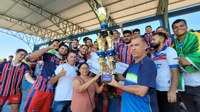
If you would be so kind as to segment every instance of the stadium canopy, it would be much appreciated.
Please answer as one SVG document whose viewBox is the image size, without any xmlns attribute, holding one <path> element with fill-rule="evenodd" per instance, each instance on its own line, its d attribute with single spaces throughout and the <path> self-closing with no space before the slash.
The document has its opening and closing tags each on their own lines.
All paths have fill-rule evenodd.
<svg viewBox="0 0 200 112">
<path fill-rule="evenodd" d="M 98 3 L 99 0 L 1 0 L 0 7 L 0 28 L 32 35 L 37 36 L 42 38 L 53 39 L 67 37 L 71 35 L 79 34 L 94 30 L 99 28 L 99 20 L 95 11 L 96 8 L 100 7 Z M 137 20 L 143 18 L 156 15 L 166 14 L 171 11 L 190 6 L 200 3 L 200 0 L 102 0 L 103 6 L 106 7 L 107 11 L 110 15 L 109 22 L 113 25 L 120 23 Z"/>
</svg>

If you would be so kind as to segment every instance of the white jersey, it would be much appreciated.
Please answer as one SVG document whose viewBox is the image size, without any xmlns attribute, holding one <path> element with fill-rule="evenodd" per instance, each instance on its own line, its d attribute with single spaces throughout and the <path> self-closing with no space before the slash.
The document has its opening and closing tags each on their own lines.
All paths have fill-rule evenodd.
<svg viewBox="0 0 200 112">
<path fill-rule="evenodd" d="M 169 91 L 171 83 L 171 81 L 172 73 L 170 69 L 173 68 L 177 68 L 179 67 L 178 62 L 178 60 L 174 58 L 178 58 L 177 53 L 174 49 L 170 47 L 164 46 L 160 52 L 154 54 L 152 58 L 157 67 L 157 71 L 156 84 L 156 89 L 160 91 Z"/>
<path fill-rule="evenodd" d="M 57 67 L 55 71 L 56 76 L 62 69 L 63 67 L 66 72 L 66 75 L 62 77 L 59 78 L 58 83 L 56 87 L 54 99 L 56 101 L 68 101 L 72 100 L 73 85 L 73 81 L 74 77 L 78 76 L 77 75 L 76 68 L 75 66 L 72 66 L 67 63 L 63 64 L 62 64 Z"/>
</svg>

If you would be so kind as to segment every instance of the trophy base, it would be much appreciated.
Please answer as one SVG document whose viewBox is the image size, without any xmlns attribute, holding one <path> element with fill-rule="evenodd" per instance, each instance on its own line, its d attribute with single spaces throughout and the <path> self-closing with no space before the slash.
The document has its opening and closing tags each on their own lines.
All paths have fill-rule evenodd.
<svg viewBox="0 0 200 112">
<path fill-rule="evenodd" d="M 101 77 L 101 82 L 104 83 L 110 83 L 112 80 L 112 75 L 110 74 L 103 74 Z"/>
</svg>

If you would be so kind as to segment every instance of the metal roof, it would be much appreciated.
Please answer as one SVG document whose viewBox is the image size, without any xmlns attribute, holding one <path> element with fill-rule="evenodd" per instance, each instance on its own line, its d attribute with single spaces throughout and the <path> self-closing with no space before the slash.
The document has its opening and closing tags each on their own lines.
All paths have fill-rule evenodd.
<svg viewBox="0 0 200 112">
<path fill-rule="evenodd" d="M 99 28 L 99 21 L 95 13 L 94 8 L 94 4 L 95 4 L 94 0 L 0 0 L 0 28 L 7 29 L 32 35 L 46 38 L 51 39 L 60 38 L 71 35 L 85 32 Z M 200 0 L 140 0 L 102 0 L 103 4 L 106 8 L 109 14 L 113 24 L 121 23 L 138 19 L 158 14 L 162 14 L 162 10 L 163 5 L 168 5 L 168 11 L 170 11 L 197 4 L 199 4 Z"/>
</svg>

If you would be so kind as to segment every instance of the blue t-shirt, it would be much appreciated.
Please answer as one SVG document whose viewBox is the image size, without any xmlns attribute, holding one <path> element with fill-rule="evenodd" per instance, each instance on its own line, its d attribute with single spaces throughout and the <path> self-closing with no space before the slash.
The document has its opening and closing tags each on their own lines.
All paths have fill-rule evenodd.
<svg viewBox="0 0 200 112">
<path fill-rule="evenodd" d="M 122 103 L 121 112 L 159 112 L 158 107 L 156 93 L 156 79 L 157 71 L 156 67 L 154 63 L 150 58 L 146 56 L 144 59 L 137 63 L 131 63 L 128 69 L 124 86 L 133 85 L 140 85 L 149 87 L 148 93 L 145 96 L 141 97 L 131 93 L 123 91 L 122 96 Z"/>
</svg>

